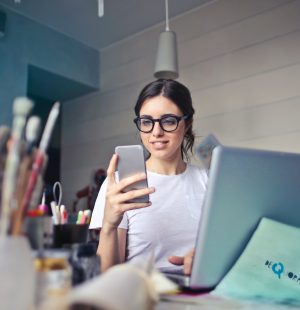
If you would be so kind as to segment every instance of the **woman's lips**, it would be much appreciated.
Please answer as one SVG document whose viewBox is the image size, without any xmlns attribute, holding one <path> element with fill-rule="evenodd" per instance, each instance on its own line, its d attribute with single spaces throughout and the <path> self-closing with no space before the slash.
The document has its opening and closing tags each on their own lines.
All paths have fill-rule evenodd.
<svg viewBox="0 0 300 310">
<path fill-rule="evenodd" d="M 149 143 L 151 143 L 151 144 L 154 148 L 155 149 L 159 149 L 157 150 L 165 148 L 166 144 L 167 146 L 168 141 L 154 141 Z"/>
</svg>

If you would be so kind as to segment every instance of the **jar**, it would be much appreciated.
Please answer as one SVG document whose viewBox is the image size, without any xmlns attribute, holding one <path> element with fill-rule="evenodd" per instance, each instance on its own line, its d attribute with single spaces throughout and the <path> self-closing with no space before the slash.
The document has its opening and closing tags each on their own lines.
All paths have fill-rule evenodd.
<svg viewBox="0 0 300 310">
<path fill-rule="evenodd" d="M 53 250 L 48 251 L 43 253 L 43 256 L 37 256 L 34 260 L 34 265 L 36 273 L 36 305 L 39 305 L 50 298 L 54 298 L 65 294 L 69 292 L 72 286 L 72 270 L 68 260 L 69 256 L 68 252 L 65 252 Z"/>
</svg>

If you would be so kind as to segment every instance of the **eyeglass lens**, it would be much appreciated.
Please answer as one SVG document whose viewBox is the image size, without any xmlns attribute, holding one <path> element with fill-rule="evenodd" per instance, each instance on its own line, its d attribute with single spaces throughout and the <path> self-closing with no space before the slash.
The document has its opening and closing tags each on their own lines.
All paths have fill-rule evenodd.
<svg viewBox="0 0 300 310">
<path fill-rule="evenodd" d="M 140 130 L 145 132 L 149 132 L 153 130 L 154 124 L 157 121 L 158 121 L 161 127 L 164 131 L 172 131 L 176 130 L 178 126 L 178 122 L 181 120 L 177 118 L 172 116 L 166 116 L 168 117 L 163 117 L 157 120 L 153 120 L 154 119 L 148 118 L 140 118 L 139 123 L 138 121 L 138 126 Z"/>
</svg>

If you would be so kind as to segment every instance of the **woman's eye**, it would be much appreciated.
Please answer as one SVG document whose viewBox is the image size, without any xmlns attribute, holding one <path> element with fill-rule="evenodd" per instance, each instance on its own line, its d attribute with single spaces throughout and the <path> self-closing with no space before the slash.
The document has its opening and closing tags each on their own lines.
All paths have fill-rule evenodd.
<svg viewBox="0 0 300 310">
<path fill-rule="evenodd" d="M 163 119 L 162 120 L 163 124 L 166 125 L 175 125 L 177 121 L 174 117 L 168 117 Z"/>
<path fill-rule="evenodd" d="M 144 126 L 152 126 L 152 121 L 149 119 L 141 119 L 141 125 Z"/>
</svg>

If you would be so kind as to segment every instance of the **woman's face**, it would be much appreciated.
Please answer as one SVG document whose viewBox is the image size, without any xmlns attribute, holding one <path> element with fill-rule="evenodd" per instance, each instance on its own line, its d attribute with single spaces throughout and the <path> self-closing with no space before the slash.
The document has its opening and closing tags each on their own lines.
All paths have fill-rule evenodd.
<svg viewBox="0 0 300 310">
<path fill-rule="evenodd" d="M 140 132 L 140 134 L 143 144 L 147 150 L 151 153 L 151 157 L 153 157 L 164 160 L 170 160 L 175 159 L 181 157 L 181 147 L 184 137 L 186 128 L 184 120 L 181 120 L 178 125 L 178 127 L 175 131 L 171 132 L 167 132 L 163 130 L 160 126 L 158 122 L 155 122 L 154 128 L 150 133 L 146 133 Z M 175 103 L 164 96 L 160 95 L 146 100 L 142 105 L 140 112 L 140 117 L 147 117 L 155 119 L 158 119 L 165 115 L 183 116 L 183 113 Z"/>
</svg>

